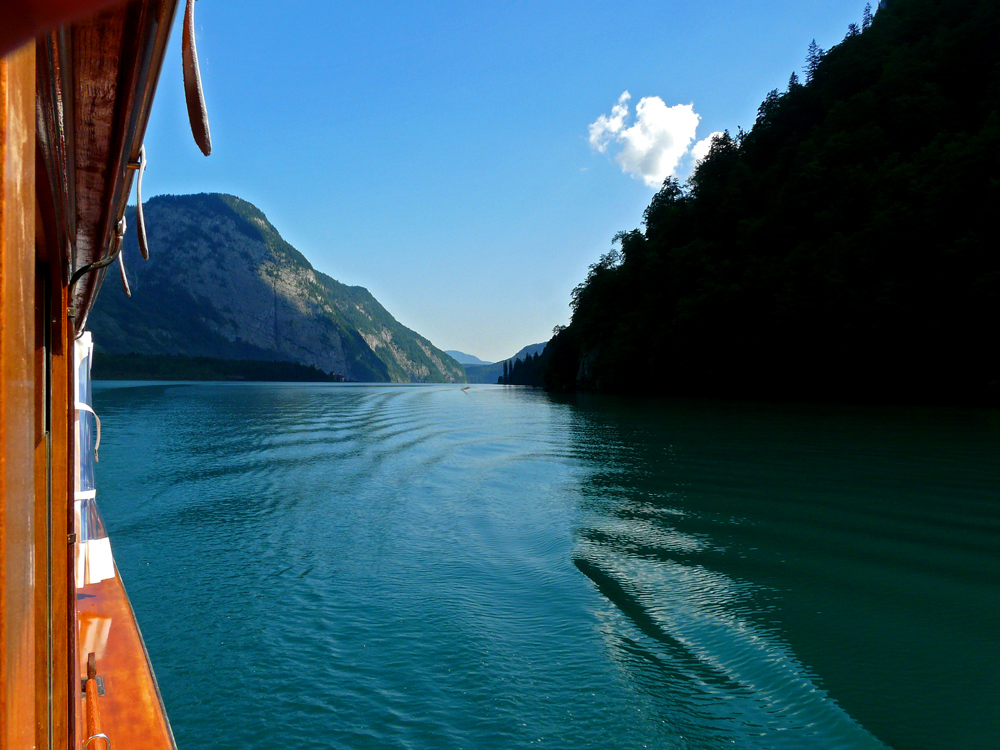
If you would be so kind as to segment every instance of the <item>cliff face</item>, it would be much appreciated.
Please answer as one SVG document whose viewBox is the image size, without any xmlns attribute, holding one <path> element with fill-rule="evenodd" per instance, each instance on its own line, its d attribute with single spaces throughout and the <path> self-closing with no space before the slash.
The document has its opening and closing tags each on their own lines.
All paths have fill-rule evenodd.
<svg viewBox="0 0 1000 750">
<path fill-rule="evenodd" d="M 313 269 L 305 257 L 283 239 L 261 211 L 246 201 L 228 195 L 203 194 L 191 196 L 159 196 L 143 205 L 152 258 L 145 263 L 139 255 L 131 211 L 124 253 L 133 296 L 126 298 L 117 277 L 117 268 L 110 269 L 89 321 L 99 348 L 114 354 L 179 355 L 237 359 L 279 360 L 304 364 L 357 381 L 394 382 L 464 382 L 463 368 L 424 338 L 398 323 L 365 288 L 347 286 Z"/>
</svg>

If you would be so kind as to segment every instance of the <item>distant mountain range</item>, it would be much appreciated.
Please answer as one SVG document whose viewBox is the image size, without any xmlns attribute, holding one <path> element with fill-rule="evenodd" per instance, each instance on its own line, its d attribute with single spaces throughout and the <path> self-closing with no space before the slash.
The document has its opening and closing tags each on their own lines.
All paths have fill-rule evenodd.
<svg viewBox="0 0 1000 750">
<path fill-rule="evenodd" d="M 129 233 L 123 253 L 133 295 L 127 299 L 117 278 L 117 269 L 110 270 L 89 321 L 98 351 L 118 355 L 204 357 L 226 360 L 290 362 L 349 380 L 372 382 L 467 382 L 462 366 L 423 337 L 400 324 L 364 287 L 345 285 L 314 269 L 302 254 L 283 239 L 259 208 L 234 196 L 218 194 L 155 197 L 143 205 L 152 258 L 146 263 L 140 257 L 134 232 Z M 129 210 L 128 227 L 135 227 L 134 209 Z"/>
<path fill-rule="evenodd" d="M 445 350 L 446 353 L 462 365 L 486 365 L 490 363 L 473 355 L 456 350 Z"/>
<path fill-rule="evenodd" d="M 471 364 L 464 365 L 469 383 L 496 383 L 503 372 L 503 362 L 508 361 L 512 362 L 517 359 L 523 360 L 527 357 L 542 352 L 547 345 L 547 341 L 524 347 L 507 360 L 502 360 L 495 363 L 477 365 Z"/>
</svg>

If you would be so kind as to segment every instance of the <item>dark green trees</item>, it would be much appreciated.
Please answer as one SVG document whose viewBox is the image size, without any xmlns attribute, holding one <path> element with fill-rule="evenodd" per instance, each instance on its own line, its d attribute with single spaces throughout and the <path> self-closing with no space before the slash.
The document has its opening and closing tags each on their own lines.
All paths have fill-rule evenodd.
<svg viewBox="0 0 1000 750">
<path fill-rule="evenodd" d="M 573 293 L 571 326 L 555 333 L 549 347 L 548 387 L 626 392 L 827 399 L 984 402 L 1000 400 L 1000 374 L 991 363 L 995 330 L 1000 321 L 1000 254 L 996 250 L 995 216 L 1000 215 L 1000 44 L 1000 6 L 993 0 L 900 0 L 879 11 L 878 20 L 824 53 L 812 44 L 807 65 L 808 83 L 768 94 L 749 133 L 719 137 L 685 186 L 669 178 L 645 209 L 643 229 L 620 234 Z"/>
<path fill-rule="evenodd" d="M 821 49 L 814 38 L 808 48 L 806 60 L 806 79 L 807 83 L 812 81 L 821 61 L 823 57 L 823 50 Z"/>
<path fill-rule="evenodd" d="M 504 361 L 504 372 L 498 383 L 505 385 L 519 385 L 542 386 L 548 359 L 547 354 L 549 349 L 545 348 L 541 355 L 537 351 L 532 355 L 526 354 L 524 360 L 516 358 L 512 361 Z"/>
</svg>

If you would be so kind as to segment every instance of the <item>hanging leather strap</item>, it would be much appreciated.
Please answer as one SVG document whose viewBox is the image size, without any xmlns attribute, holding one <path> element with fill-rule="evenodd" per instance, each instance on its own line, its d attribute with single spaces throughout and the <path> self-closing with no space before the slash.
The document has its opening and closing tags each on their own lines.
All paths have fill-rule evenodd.
<svg viewBox="0 0 1000 750">
<path fill-rule="evenodd" d="M 206 156 L 210 155 L 212 150 L 207 111 L 203 92 L 195 42 L 194 17 L 194 8 L 195 0 L 187 0 L 183 28 L 182 53 L 184 86 L 186 102 L 193 135 L 198 146 Z"/>
<path fill-rule="evenodd" d="M 126 297 L 131 297 L 131 291 L 125 269 L 123 248 L 127 222 L 124 214 L 119 221 L 117 229 L 116 239 L 117 247 L 117 258 L 119 265 L 121 280 Z"/>
<path fill-rule="evenodd" d="M 140 148 L 138 161 L 134 165 L 130 163 L 128 167 L 137 169 L 136 184 L 136 212 L 138 241 L 140 252 L 144 260 L 149 260 L 149 251 L 145 225 L 142 201 L 142 181 L 147 162 L 144 143 Z"/>
<path fill-rule="evenodd" d="M 124 265 L 124 254 L 119 252 L 118 259 L 121 280 L 126 297 L 131 297 L 131 291 Z"/>
</svg>

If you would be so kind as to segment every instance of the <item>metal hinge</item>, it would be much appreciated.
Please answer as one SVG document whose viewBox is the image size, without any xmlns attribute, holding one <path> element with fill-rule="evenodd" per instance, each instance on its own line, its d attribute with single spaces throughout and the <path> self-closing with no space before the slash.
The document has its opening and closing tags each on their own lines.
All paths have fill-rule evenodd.
<svg viewBox="0 0 1000 750">
<path fill-rule="evenodd" d="M 96 683 L 98 696 L 105 696 L 105 685 L 103 677 L 99 675 L 93 678 Z M 81 690 L 84 695 L 86 692 L 86 679 L 81 679 Z"/>
</svg>

